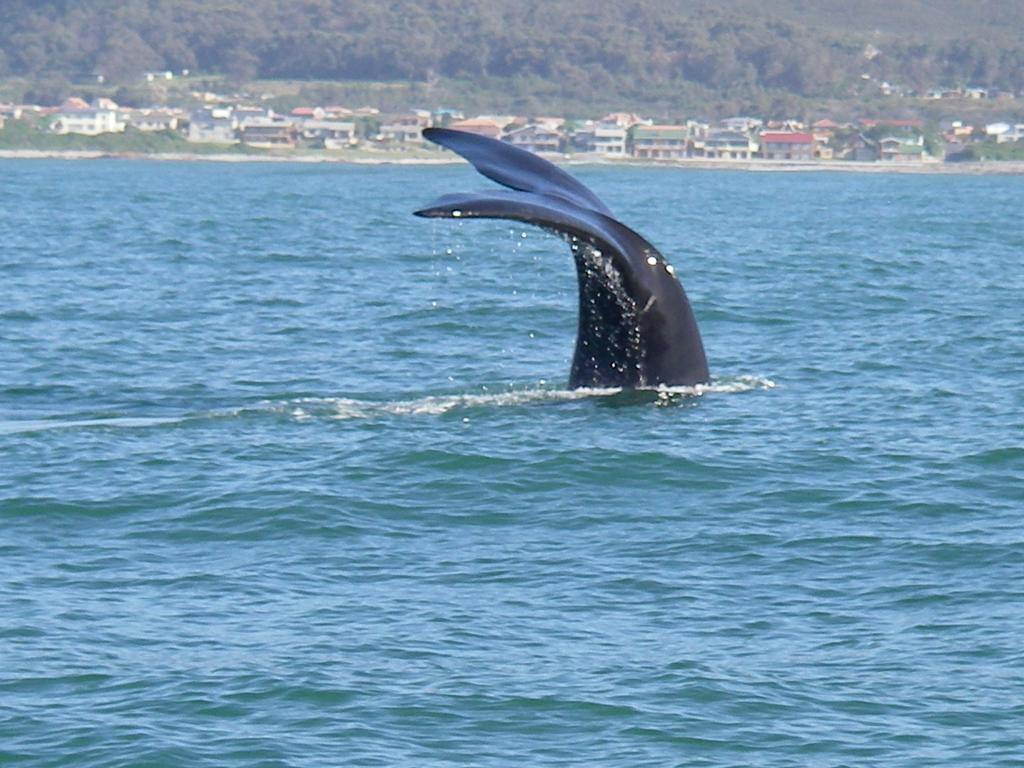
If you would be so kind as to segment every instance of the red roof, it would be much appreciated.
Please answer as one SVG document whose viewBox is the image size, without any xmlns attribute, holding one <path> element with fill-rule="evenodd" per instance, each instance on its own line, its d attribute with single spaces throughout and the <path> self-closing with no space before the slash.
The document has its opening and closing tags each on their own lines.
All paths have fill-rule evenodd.
<svg viewBox="0 0 1024 768">
<path fill-rule="evenodd" d="M 777 133 L 765 133 L 761 134 L 761 141 L 764 143 L 787 144 L 806 144 L 813 143 L 814 139 L 813 134 L 807 133 L 775 132 Z"/>
</svg>

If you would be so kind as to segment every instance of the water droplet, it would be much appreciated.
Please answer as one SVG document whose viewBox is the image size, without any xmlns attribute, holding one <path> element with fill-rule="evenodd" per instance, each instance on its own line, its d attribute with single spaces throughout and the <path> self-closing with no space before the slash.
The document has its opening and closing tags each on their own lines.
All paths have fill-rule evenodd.
<svg viewBox="0 0 1024 768">
<path fill-rule="evenodd" d="M 666 271 L 671 275 L 675 275 L 675 269 L 672 265 L 668 264 L 670 265 L 666 265 Z"/>
<path fill-rule="evenodd" d="M 453 249 L 451 248 L 447 248 L 446 251 L 446 255 L 452 255 L 453 253 Z"/>
<path fill-rule="evenodd" d="M 521 232 L 520 237 L 524 239 L 527 238 L 527 233 L 525 232 Z"/>
<path fill-rule="evenodd" d="M 647 263 L 652 266 L 656 265 L 657 263 L 657 258 L 653 256 L 649 256 L 647 259 Z"/>
</svg>

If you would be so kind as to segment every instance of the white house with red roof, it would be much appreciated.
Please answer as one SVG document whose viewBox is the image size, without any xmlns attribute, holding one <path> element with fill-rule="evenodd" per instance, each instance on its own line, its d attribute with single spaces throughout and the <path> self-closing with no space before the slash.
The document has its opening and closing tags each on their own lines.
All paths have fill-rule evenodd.
<svg viewBox="0 0 1024 768">
<path fill-rule="evenodd" d="M 63 103 L 50 126 L 52 132 L 58 134 L 69 134 L 94 135 L 125 132 L 126 123 L 118 111 L 117 105 L 108 99 L 103 100 L 110 103 L 92 107 L 82 99 L 70 98 Z"/>
</svg>

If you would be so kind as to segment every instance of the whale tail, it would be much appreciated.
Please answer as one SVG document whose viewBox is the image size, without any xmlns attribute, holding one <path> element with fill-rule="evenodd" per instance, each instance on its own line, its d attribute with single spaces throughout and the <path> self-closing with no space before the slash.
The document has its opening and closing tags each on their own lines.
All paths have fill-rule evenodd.
<svg viewBox="0 0 1024 768">
<path fill-rule="evenodd" d="M 703 345 L 690 303 L 674 269 L 646 239 L 614 218 L 604 203 L 577 179 L 542 158 L 500 141 L 451 129 L 428 128 L 423 136 L 464 156 L 483 175 L 511 189 L 445 195 L 414 214 L 431 218 L 484 218 L 507 219 L 532 224 L 559 235 L 569 243 L 576 264 L 580 303 L 577 340 L 569 387 L 635 387 L 689 385 L 709 382 L 710 376 Z"/>
</svg>

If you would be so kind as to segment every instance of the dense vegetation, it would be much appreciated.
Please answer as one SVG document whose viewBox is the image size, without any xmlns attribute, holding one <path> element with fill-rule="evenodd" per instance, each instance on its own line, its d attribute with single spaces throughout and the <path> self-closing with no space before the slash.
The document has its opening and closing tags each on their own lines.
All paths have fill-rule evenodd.
<svg viewBox="0 0 1024 768">
<path fill-rule="evenodd" d="M 687 106 L 722 97 L 767 110 L 776 103 L 783 108 L 794 99 L 858 98 L 882 79 L 916 89 L 959 84 L 1014 91 L 1024 90 L 1024 45 L 1012 31 L 1024 28 L 1024 8 L 1017 3 L 967 4 L 954 0 L 845 0 L 751 2 L 743 0 L 528 0 L 518 2 L 410 0 L 3 0 L 0 18 L 0 77 L 24 77 L 27 96 L 51 97 L 88 73 L 102 73 L 112 82 L 135 82 L 142 71 L 164 69 L 223 74 L 236 83 L 261 78 L 415 83 L 433 97 L 450 94 L 449 82 L 470 83 L 489 94 L 506 94 L 518 107 L 580 102 Z"/>
<path fill-rule="evenodd" d="M 961 153 L 950 159 L 961 161 L 1024 161 L 1024 147 L 1021 142 L 1003 143 L 997 143 L 993 141 L 986 141 L 968 145 Z"/>
</svg>

